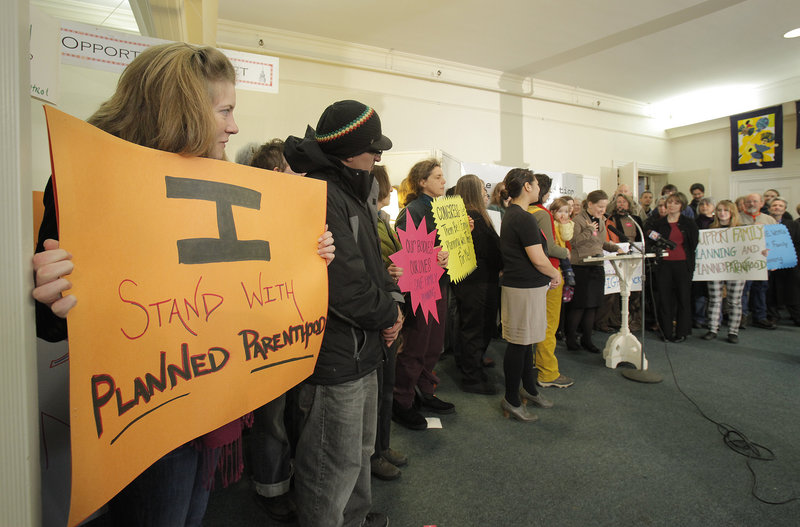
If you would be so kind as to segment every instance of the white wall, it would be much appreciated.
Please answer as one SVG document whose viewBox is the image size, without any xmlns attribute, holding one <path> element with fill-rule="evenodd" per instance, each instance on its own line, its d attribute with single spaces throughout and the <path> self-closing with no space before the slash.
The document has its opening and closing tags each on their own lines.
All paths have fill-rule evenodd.
<svg viewBox="0 0 800 527">
<path fill-rule="evenodd" d="M 730 126 L 727 118 L 682 128 L 670 132 L 675 136 L 671 141 L 671 151 L 672 165 L 676 171 L 668 179 L 686 193 L 692 182 L 698 181 L 706 184 L 706 193 L 717 200 L 722 199 L 734 199 L 739 195 L 757 188 L 761 192 L 769 188 L 776 188 L 789 200 L 791 213 L 797 218 L 795 207 L 800 201 L 800 150 L 796 149 L 796 128 L 795 105 L 791 102 L 783 105 L 783 168 L 763 169 L 732 172 L 730 168 Z"/>
<path fill-rule="evenodd" d="M 280 63 L 280 94 L 268 94 L 238 90 L 235 115 L 241 131 L 228 144 L 228 157 L 233 158 L 237 149 L 249 142 L 303 134 L 308 123 L 314 126 L 324 107 L 338 99 L 353 98 L 375 107 L 381 117 L 385 134 L 393 140 L 395 152 L 444 150 L 464 161 L 528 167 L 539 170 L 577 173 L 599 179 L 601 167 L 610 165 L 612 159 L 635 159 L 639 162 L 662 166 L 669 165 L 670 147 L 665 134 L 655 128 L 651 119 L 596 110 L 404 76 L 296 59 L 282 59 Z M 61 65 L 62 96 L 58 108 L 85 120 L 115 89 L 117 75 L 74 66 Z M 34 189 L 42 189 L 50 172 L 45 124 L 40 102 L 32 101 Z"/>
</svg>

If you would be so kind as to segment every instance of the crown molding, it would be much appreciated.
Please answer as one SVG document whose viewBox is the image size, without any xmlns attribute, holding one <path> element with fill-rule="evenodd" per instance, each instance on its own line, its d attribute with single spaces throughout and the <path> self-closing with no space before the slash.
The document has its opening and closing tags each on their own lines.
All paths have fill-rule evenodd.
<svg viewBox="0 0 800 527">
<path fill-rule="evenodd" d="M 132 11 L 122 10 L 112 7 L 88 3 L 80 0 L 30 0 L 30 4 L 53 17 L 92 25 L 105 27 L 111 29 L 140 34 L 137 23 Z"/>
<path fill-rule="evenodd" d="M 580 107 L 593 110 L 649 118 L 649 105 L 644 103 L 614 96 L 489 69 L 381 48 L 336 40 L 317 36 L 220 19 L 218 25 L 217 40 L 218 46 L 256 53 L 262 53 L 287 58 L 332 64 L 442 83 Z"/>
</svg>

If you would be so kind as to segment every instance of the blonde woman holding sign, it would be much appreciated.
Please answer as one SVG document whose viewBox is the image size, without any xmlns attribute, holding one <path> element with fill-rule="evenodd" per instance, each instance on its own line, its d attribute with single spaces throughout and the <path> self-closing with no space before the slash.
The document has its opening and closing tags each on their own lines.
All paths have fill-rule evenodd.
<svg viewBox="0 0 800 527">
<path fill-rule="evenodd" d="M 707 282 L 708 286 L 709 302 L 708 308 L 709 312 L 708 323 L 709 330 L 702 338 L 706 340 L 714 340 L 717 336 L 720 324 L 722 300 L 722 289 L 724 284 L 726 291 L 726 299 L 730 307 L 728 323 L 729 329 L 727 340 L 731 343 L 738 343 L 738 334 L 742 313 L 742 296 L 746 280 L 724 280 Z M 736 205 L 729 200 L 722 200 L 717 204 L 715 217 L 709 228 L 715 229 L 736 227 L 740 225 L 739 215 Z"/>
<path fill-rule="evenodd" d="M 233 116 L 236 101 L 234 68 L 219 50 L 180 43 L 172 43 L 147 48 L 122 73 L 115 94 L 88 119 L 89 123 L 124 140 L 150 148 L 190 156 L 224 159 L 227 140 L 239 131 Z M 200 525 L 204 514 L 218 461 L 221 457 L 229 459 L 221 478 L 224 484 L 238 480 L 244 466 L 234 461 L 240 459 L 242 421 L 237 420 L 177 448 L 157 461 L 111 500 L 108 512 L 114 525 L 165 527 Z M 36 300 L 37 336 L 52 342 L 67 339 L 66 317 L 78 300 L 69 292 L 71 284 L 65 277 L 73 271 L 72 255 L 59 246 L 55 204 L 52 182 L 48 182 L 44 197 L 45 211 L 33 263 L 36 284 L 33 295 Z M 329 262 L 333 259 L 333 239 L 327 231 L 318 241 L 318 253 Z"/>
</svg>

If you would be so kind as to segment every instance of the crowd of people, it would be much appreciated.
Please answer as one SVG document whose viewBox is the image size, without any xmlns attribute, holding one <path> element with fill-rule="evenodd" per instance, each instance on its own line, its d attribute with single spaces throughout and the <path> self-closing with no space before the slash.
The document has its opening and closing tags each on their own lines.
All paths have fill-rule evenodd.
<svg viewBox="0 0 800 527">
<path fill-rule="evenodd" d="M 371 510 L 371 476 L 389 480 L 398 478 L 409 456 L 390 448 L 391 421 L 415 431 L 428 428 L 423 412 L 453 414 L 455 405 L 435 395 L 440 381 L 435 370 L 447 340 L 461 374 L 460 388 L 467 393 L 490 396 L 498 393 L 488 370 L 496 365 L 485 353 L 493 339 L 500 337 L 507 342 L 502 365 L 504 388 L 498 407 L 504 416 L 528 423 L 538 418 L 528 407 L 552 408 L 542 389 L 571 387 L 576 381 L 561 372 L 556 354 L 560 341 L 570 351 L 600 352 L 592 333 L 616 330 L 620 325 L 620 295 L 604 295 L 605 275 L 601 262 L 585 260 L 604 251 L 623 252 L 622 243 L 669 239 L 671 250 L 646 270 L 654 293 L 643 303 L 641 293 L 631 296 L 630 330 L 640 330 L 642 319 L 665 340 L 682 343 L 697 327 L 707 329 L 701 338 L 713 340 L 726 322 L 729 342 L 737 342 L 739 330 L 749 326 L 774 330 L 785 307 L 795 324 L 800 325 L 799 269 L 771 270 L 768 282 L 730 281 L 692 282 L 699 229 L 780 223 L 787 225 L 796 247 L 800 244 L 800 225 L 787 210 L 788 204 L 773 190 L 713 203 L 700 183 L 691 186 L 692 201 L 670 184 L 657 196 L 647 189 L 637 198 L 622 184 L 610 195 L 597 189 L 584 196 L 551 196 L 552 178 L 524 168 L 513 168 L 488 196 L 486 184 L 474 175 L 465 175 L 449 186 L 464 201 L 469 217 L 478 268 L 455 285 L 442 273 L 436 318 L 414 311 L 397 284 L 404 271 L 388 257 L 402 249 L 396 231 L 424 220 L 429 233 L 436 228 L 431 204 L 449 188 L 439 162 L 432 158 L 415 163 L 398 189 L 402 208 L 394 224 L 383 211 L 393 191 L 385 168 L 376 164 L 391 146 L 374 108 L 350 99 L 330 105 L 304 135 L 246 147 L 236 162 L 327 181 L 327 230 L 317 241 L 319 254 L 328 264 L 329 306 L 326 330 L 313 374 L 300 385 L 252 413 L 166 454 L 110 501 L 107 508 L 114 525 L 185 526 L 201 524 L 222 449 L 241 448 L 242 433 L 249 434 L 249 467 L 256 500 L 273 519 L 308 526 L 355 526 L 388 525 L 387 516 Z M 178 43 L 155 46 L 141 53 L 122 74 L 116 93 L 88 121 L 121 138 L 153 149 L 224 160 L 228 136 L 237 133 L 233 68 L 220 51 Z M 51 182 L 45 192 L 45 215 L 34 260 L 38 336 L 54 342 L 67 337 L 66 317 L 76 302 L 67 279 L 74 267 L 68 249 L 59 247 Z M 449 253 L 439 250 L 435 262 L 444 270 L 448 265 Z M 240 464 L 222 480 L 235 481 L 247 468 Z M 498 236 L 489 212 L 500 211 L 502 222 Z"/>
</svg>

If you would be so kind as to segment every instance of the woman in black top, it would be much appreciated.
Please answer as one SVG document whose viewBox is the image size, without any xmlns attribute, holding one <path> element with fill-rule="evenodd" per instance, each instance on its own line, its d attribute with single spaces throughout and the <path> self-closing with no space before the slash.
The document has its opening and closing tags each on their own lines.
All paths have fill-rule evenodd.
<svg viewBox="0 0 800 527">
<path fill-rule="evenodd" d="M 683 193 L 675 193 L 666 198 L 667 215 L 654 222 L 651 228 L 662 237 L 667 238 L 676 244 L 675 248 L 669 250 L 667 255 L 655 267 L 655 278 L 658 285 L 657 318 L 663 341 L 683 342 L 691 332 L 692 316 L 690 295 L 695 259 L 695 250 L 698 243 L 699 231 L 696 223 L 681 213 L 687 206 L 687 199 Z M 653 239 L 649 234 L 645 241 Z"/>
<path fill-rule="evenodd" d="M 544 248 L 544 239 L 534 217 L 527 212 L 528 205 L 538 200 L 539 190 L 537 182 L 531 170 L 515 168 L 506 175 L 504 197 L 510 197 L 511 201 L 503 218 L 500 236 L 504 270 L 501 295 L 503 336 L 508 343 L 504 358 L 505 396 L 501 403 L 504 415 L 522 421 L 533 421 L 538 418 L 527 411 L 521 399 L 543 408 L 551 407 L 552 403 L 541 396 L 536 389 L 536 376 L 533 369 L 533 344 L 544 340 L 547 326 L 546 311 L 546 293 L 549 288 L 559 287 L 561 275 L 550 262 Z"/>
<path fill-rule="evenodd" d="M 488 395 L 496 394 L 496 388 L 489 380 L 483 369 L 483 356 L 496 330 L 496 320 L 499 301 L 499 273 L 502 268 L 502 260 L 500 252 L 500 239 L 494 229 L 487 213 L 484 197 L 484 184 L 477 176 L 469 174 L 459 178 L 455 188 L 455 194 L 461 196 L 470 217 L 474 222 L 472 237 L 478 267 L 469 275 L 453 286 L 457 303 L 460 322 L 460 335 L 461 341 L 459 366 L 463 374 L 461 386 L 463 391 Z"/>
</svg>

